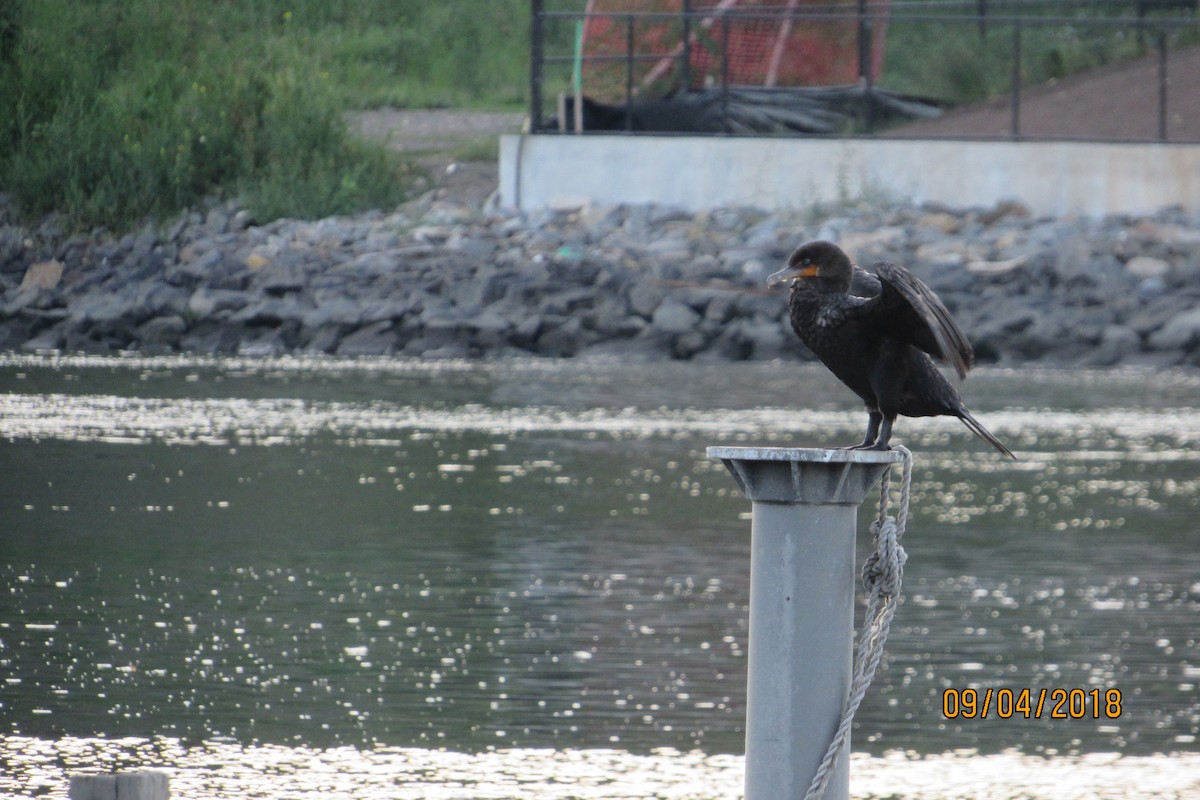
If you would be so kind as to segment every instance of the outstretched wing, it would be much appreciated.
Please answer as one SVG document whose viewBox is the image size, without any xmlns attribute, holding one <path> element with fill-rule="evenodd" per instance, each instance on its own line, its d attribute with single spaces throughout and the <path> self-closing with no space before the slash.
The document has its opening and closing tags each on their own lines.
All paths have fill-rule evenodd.
<svg viewBox="0 0 1200 800">
<path fill-rule="evenodd" d="M 881 284 L 881 293 L 861 307 L 862 323 L 870 325 L 878 334 L 911 344 L 952 366 L 961 379 L 974 364 L 974 355 L 968 339 L 943 303 L 931 289 L 905 268 L 888 262 L 878 262 L 873 266 Z"/>
</svg>

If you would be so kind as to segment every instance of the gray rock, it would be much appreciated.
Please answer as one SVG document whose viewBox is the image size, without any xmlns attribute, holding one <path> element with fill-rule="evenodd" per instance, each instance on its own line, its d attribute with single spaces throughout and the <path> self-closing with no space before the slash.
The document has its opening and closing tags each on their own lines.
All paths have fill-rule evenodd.
<svg viewBox="0 0 1200 800">
<path fill-rule="evenodd" d="M 656 227 L 664 225 L 668 223 L 682 221 L 690 220 L 693 214 L 680 207 L 674 206 L 651 206 L 647 218 L 648 225 Z"/>
<path fill-rule="evenodd" d="M 1194 305 L 1187 298 L 1177 293 L 1170 293 L 1157 297 L 1123 322 L 1140 335 L 1146 336 L 1158 330 L 1175 317 L 1190 310 Z"/>
<path fill-rule="evenodd" d="M 646 277 L 639 280 L 630 287 L 628 294 L 629 307 L 632 312 L 648 320 L 653 314 L 666 295 L 666 289 L 655 279 Z"/>
<path fill-rule="evenodd" d="M 269 297 L 260 301 L 250 303 L 233 313 L 230 317 L 231 321 L 253 326 L 278 326 L 286 322 L 302 323 L 311 308 L 292 298 L 283 298 Z"/>
<path fill-rule="evenodd" d="M 210 279 L 221 270 L 224 259 L 223 253 L 216 249 L 211 249 L 175 264 L 166 271 L 166 280 L 179 284 L 189 284 Z"/>
<path fill-rule="evenodd" d="M 542 310 L 547 314 L 567 316 L 576 313 L 579 309 L 592 305 L 596 293 L 591 288 L 581 288 L 579 289 L 570 289 L 545 296 L 542 301 Z"/>
<path fill-rule="evenodd" d="M 617 336 L 622 337 L 632 336 L 644 329 L 647 323 L 641 317 L 634 314 L 630 314 L 624 303 L 617 296 L 609 295 L 602 299 L 590 313 L 584 315 L 584 323 L 605 337 Z"/>
<path fill-rule="evenodd" d="M 757 359 L 778 358 L 782 353 L 785 341 L 784 328 L 777 322 L 773 322 L 754 320 L 742 320 L 739 325 L 738 335 L 742 342 L 749 345 L 752 356 Z"/>
<path fill-rule="evenodd" d="M 1137 287 L 1137 297 L 1144 302 L 1150 302 L 1166 294 L 1169 290 L 1167 283 L 1161 276 L 1152 276 L 1140 281 Z"/>
<path fill-rule="evenodd" d="M 55 351 L 61 349 L 64 341 L 64 336 L 63 332 L 57 329 L 51 329 L 43 332 L 24 342 L 20 347 L 21 351 L 32 353 Z"/>
<path fill-rule="evenodd" d="M 126 317 L 131 307 L 131 298 L 122 294 L 88 294 L 73 302 L 70 307 L 72 315 L 83 324 L 90 324 L 94 323 L 109 324 L 116 322 Z"/>
<path fill-rule="evenodd" d="M 653 313 L 651 321 L 654 328 L 664 333 L 673 334 L 682 334 L 693 331 L 702 319 L 701 315 L 688 306 L 673 297 L 667 297 Z"/>
<path fill-rule="evenodd" d="M 335 348 L 336 355 L 353 357 L 364 356 L 392 355 L 396 350 L 396 337 L 392 331 L 392 323 L 388 321 L 382 321 L 361 328 L 342 338 Z"/>
<path fill-rule="evenodd" d="M 729 320 L 735 312 L 737 296 L 731 291 L 716 291 L 705 308 L 704 315 L 705 320 L 721 324 Z"/>
<path fill-rule="evenodd" d="M 585 347 L 596 340 L 594 333 L 585 330 L 580 319 L 575 317 L 544 331 L 538 339 L 537 344 L 537 351 L 544 355 L 562 357 L 568 357 L 573 356 Z"/>
<path fill-rule="evenodd" d="M 218 323 L 214 320 L 209 320 L 192 328 L 181 338 L 179 346 L 182 351 L 203 355 L 229 355 L 235 353 L 243 335 L 242 329 L 236 326 Z"/>
<path fill-rule="evenodd" d="M 188 313 L 197 318 L 206 318 L 213 317 L 222 312 L 235 311 L 247 305 L 248 299 L 243 292 L 225 289 L 211 289 L 204 287 L 200 287 L 193 293 L 188 301 L 187 308 Z"/>
<path fill-rule="evenodd" d="M 224 233 L 229 229 L 230 218 L 226 210 L 218 206 L 209 210 L 206 217 L 205 224 L 213 233 Z"/>
<path fill-rule="evenodd" d="M 301 320 L 305 328 L 316 329 L 332 325 L 349 326 L 359 326 L 363 321 L 363 309 L 361 305 L 345 297 L 338 296 L 320 298 L 315 308 L 308 311 Z"/>
<path fill-rule="evenodd" d="M 2 316 L 7 317 L 16 316 L 26 309 L 44 307 L 50 303 L 50 292 L 37 287 L 31 287 L 23 290 L 18 290 L 12 293 L 11 297 L 5 302 L 2 311 Z"/>
<path fill-rule="evenodd" d="M 386 298 L 376 301 L 367 302 L 358 307 L 362 323 L 372 323 L 387 320 L 394 321 L 402 319 L 410 314 L 419 313 L 423 307 L 422 301 L 420 296 L 411 295 L 404 298 Z"/>
<path fill-rule="evenodd" d="M 1149 337 L 1148 344 L 1150 349 L 1158 350 L 1193 349 L 1200 341 L 1200 307 L 1196 307 L 1175 315 Z"/>
<path fill-rule="evenodd" d="M 236 232 L 241 232 L 246 230 L 253 222 L 253 216 L 247 209 L 238 209 L 229 221 L 229 229 Z"/>
<path fill-rule="evenodd" d="M 310 275 L 308 270 L 302 263 L 274 263 L 258 272 L 253 281 L 265 294 L 279 296 L 303 291 L 310 283 Z"/>
<path fill-rule="evenodd" d="M 1141 350 L 1141 339 L 1136 332 L 1126 327 L 1118 325 L 1110 325 L 1105 328 L 1097 346 L 1083 357 L 1080 362 L 1082 366 L 1097 367 L 1105 367 L 1114 366 Z"/>
<path fill-rule="evenodd" d="M 471 317 L 466 324 L 466 328 L 474 333 L 476 342 L 483 346 L 490 347 L 503 343 L 506 339 L 506 334 L 515 327 L 512 321 L 491 309 L 487 309 L 478 315 Z"/>
<path fill-rule="evenodd" d="M 1010 338 L 1009 346 L 1027 359 L 1038 359 L 1070 343 L 1071 339 L 1062 320 L 1051 318 L 1045 315 L 1039 315 L 1032 324 Z"/>
<path fill-rule="evenodd" d="M 1036 219 L 1014 203 L 987 210 L 937 207 L 841 208 L 825 216 L 732 208 L 693 215 L 678 208 L 645 206 L 572 207 L 508 216 L 483 208 L 466 208 L 432 192 L 398 210 L 310 222 L 279 220 L 255 227 L 249 214 L 231 202 L 182 215 L 161 234 L 152 225 L 119 238 L 68 234 L 56 218 L 28 231 L 0 218 L 0 347 L 36 346 L 108 352 L 129 347 L 148 352 L 275 354 L 297 349 L 338 353 L 473 357 L 511 354 L 515 348 L 551 355 L 603 353 L 625 357 L 724 359 L 809 357 L 786 324 L 785 292 L 766 292 L 762 283 L 794 246 L 809 238 L 832 238 L 861 260 L 888 258 L 909 267 L 937 291 L 970 335 L 980 361 L 1161 365 L 1197 362 L 1200 296 L 1200 218 L 1174 210 L 1138 219 Z M 61 272 L 41 270 L 20 290 L 30 264 L 61 263 Z"/>
<path fill-rule="evenodd" d="M 1136 279 L 1162 278 L 1170 273 L 1171 267 L 1169 262 L 1163 259 L 1146 256 L 1136 256 L 1125 263 L 1125 269 Z"/>
<path fill-rule="evenodd" d="M 651 259 L 651 263 L 657 267 L 665 265 L 673 265 L 686 262 L 692 258 L 692 251 L 688 241 L 683 237 L 677 235 L 654 240 L 647 245 L 646 252 Z"/>
<path fill-rule="evenodd" d="M 531 314 L 519 323 L 514 329 L 509 339 L 515 346 L 531 349 L 542 332 L 545 322 L 541 314 Z"/>
<path fill-rule="evenodd" d="M 136 339 L 144 344 L 166 344 L 172 346 L 178 345 L 187 328 L 187 324 L 183 317 L 176 314 L 172 314 L 153 318 L 141 324 L 135 331 Z"/>
<path fill-rule="evenodd" d="M 303 351 L 310 353 L 318 353 L 331 354 L 335 352 L 342 337 L 341 326 L 329 326 L 316 331 L 310 336 L 303 340 Z"/>
<path fill-rule="evenodd" d="M 184 290 L 170 284 L 154 282 L 139 287 L 128 302 L 128 316 L 139 322 L 155 316 L 184 314 L 187 309 L 190 297 Z"/>
<path fill-rule="evenodd" d="M 251 358 L 261 358 L 278 356 L 286 352 L 288 348 L 283 338 L 282 332 L 278 330 L 271 330 L 245 337 L 239 342 L 236 351 L 238 355 Z"/>
<path fill-rule="evenodd" d="M 709 336 L 701 330 L 693 330 L 676 338 L 671 347 L 671 357 L 678 359 L 690 359 L 705 348 L 709 341 Z"/>
</svg>

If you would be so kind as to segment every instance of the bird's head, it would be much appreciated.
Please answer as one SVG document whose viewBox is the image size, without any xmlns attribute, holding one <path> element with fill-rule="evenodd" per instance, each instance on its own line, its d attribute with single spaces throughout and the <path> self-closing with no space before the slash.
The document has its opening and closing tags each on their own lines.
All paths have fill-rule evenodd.
<svg viewBox="0 0 1200 800">
<path fill-rule="evenodd" d="M 835 245 L 826 241 L 815 241 L 803 245 L 792 253 L 785 267 L 769 276 L 767 282 L 769 288 L 783 282 L 793 282 L 797 280 L 812 281 L 831 290 L 845 292 L 849 290 L 853 275 L 853 267 L 849 259 L 843 251 Z"/>
</svg>

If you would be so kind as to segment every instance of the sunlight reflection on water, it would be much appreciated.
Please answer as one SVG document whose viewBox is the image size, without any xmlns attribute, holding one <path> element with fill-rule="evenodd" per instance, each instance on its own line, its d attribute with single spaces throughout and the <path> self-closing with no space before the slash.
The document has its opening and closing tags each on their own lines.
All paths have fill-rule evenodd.
<svg viewBox="0 0 1200 800">
<path fill-rule="evenodd" d="M 659 749 L 643 756 L 612 749 L 503 749 L 475 754 L 430 749 L 382 747 L 367 750 L 345 747 L 324 749 L 211 742 L 187 748 L 177 740 L 63 738 L 55 742 L 21 737 L 0 738 L 0 761 L 24 778 L 0 777 L 0 793 L 63 799 L 68 774 L 163 768 L 170 776 L 172 796 L 197 800 L 254 797 L 295 800 L 335 798 L 410 800 L 730 800 L 742 797 L 743 761 L 739 756 Z M 961 751 L 915 758 L 897 750 L 878 758 L 856 753 L 851 758 L 852 795 L 857 798 L 903 797 L 910 800 L 1110 800 L 1121 798 L 1185 800 L 1200 790 L 1200 754 L 1177 755 L 1170 758 L 1123 757 L 1113 752 L 1050 760 L 1009 752 L 987 756 Z"/>
<path fill-rule="evenodd" d="M 290 360 L 110 359 L 0 356 L 0 442 L 7 456 L 1 577 L 0 669 L 11 671 L 0 695 L 0 795 L 63 797 L 69 772 L 164 767 L 178 797 L 611 798 L 733 798 L 741 795 L 740 745 L 746 640 L 745 507 L 720 464 L 704 459 L 703 444 L 718 442 L 795 444 L 857 439 L 864 416 L 815 370 L 756 366 Z M 952 419 L 904 420 L 900 439 L 919 449 L 907 593 L 882 672 L 856 723 L 852 789 L 856 796 L 941 798 L 1188 798 L 1200 796 L 1196 742 L 1200 653 L 1193 627 L 1200 600 L 1194 548 L 1184 546 L 1200 507 L 1198 379 L 1192 374 L 1040 373 L 1034 377 L 984 371 L 966 387 L 982 398 L 980 417 L 1023 458 L 1015 464 L 989 453 Z M 940 714 L 943 689 L 1026 685 L 1121 687 L 1128 702 L 1116 720 L 947 720 Z"/>
<path fill-rule="evenodd" d="M 0 437 L 119 443 L 218 444 L 288 444 L 319 434 L 332 434 L 351 444 L 375 441 L 369 434 L 413 430 L 486 432 L 491 433 L 592 431 L 634 437 L 675 433 L 748 434 L 768 435 L 783 428 L 799 435 L 857 430 L 862 424 L 861 413 L 813 410 L 799 416 L 789 408 L 715 409 L 685 409 L 595 408 L 578 410 L 546 407 L 493 408 L 471 403 L 452 408 L 426 407 L 379 401 L 367 403 L 309 402 L 297 399 L 214 398 L 210 399 L 127 397 L 113 395 L 8 393 L 0 396 Z M 991 413 L 989 423 L 995 432 L 1036 447 L 1066 438 L 1111 445 L 1118 434 L 1126 448 L 1121 457 L 1161 460 L 1193 457 L 1189 449 L 1200 443 L 1200 410 L 1190 408 L 1138 411 L 1111 408 L 1085 412 L 1052 412 L 1044 410 L 1011 410 Z M 945 419 L 904 420 L 906 432 L 931 433 L 948 428 Z M 1115 458 L 1119 452 L 1089 449 L 1064 455 L 1074 458 Z"/>
</svg>

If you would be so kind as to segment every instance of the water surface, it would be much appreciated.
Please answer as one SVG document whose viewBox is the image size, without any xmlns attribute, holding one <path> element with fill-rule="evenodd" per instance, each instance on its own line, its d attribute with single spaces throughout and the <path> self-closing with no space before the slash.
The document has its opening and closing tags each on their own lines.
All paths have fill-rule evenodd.
<svg viewBox="0 0 1200 800">
<path fill-rule="evenodd" d="M 748 596 L 748 505 L 703 448 L 712 444 L 822 446 L 857 441 L 866 417 L 823 371 L 787 364 L 627 364 L 587 361 L 469 363 L 8 358 L 0 363 L 0 570 L 5 599 L 0 604 L 0 794 L 65 796 L 65 773 L 114 766 L 170 766 L 178 796 L 304 796 L 305 792 L 398 797 L 734 797 L 740 792 Z M 1187 373 L 1022 371 L 980 371 L 963 388 L 971 407 L 1023 460 L 1004 461 L 954 420 L 901 420 L 896 436 L 917 454 L 905 594 L 882 671 L 856 718 L 853 787 L 862 794 L 900 774 L 918 797 L 1040 796 L 1072 767 L 1080 797 L 1113 797 L 1122 784 L 1151 797 L 1188 796 L 1197 772 L 1200 570 L 1194 519 L 1200 506 L 1200 377 Z M 1075 718 L 946 718 L 943 693 L 971 689 L 1119 691 L 1119 714 L 1087 704 Z M 860 558 L 867 553 L 870 504 L 860 513 Z"/>
</svg>

